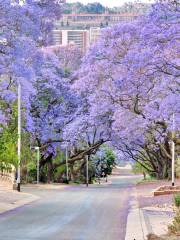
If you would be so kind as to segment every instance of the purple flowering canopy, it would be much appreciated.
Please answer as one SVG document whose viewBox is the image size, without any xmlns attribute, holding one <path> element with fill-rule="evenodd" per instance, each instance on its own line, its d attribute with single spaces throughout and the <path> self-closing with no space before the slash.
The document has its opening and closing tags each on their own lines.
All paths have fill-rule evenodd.
<svg viewBox="0 0 180 240">
<path fill-rule="evenodd" d="M 175 130 L 178 131 L 180 126 L 180 64 L 178 48 L 179 48 L 179 27 L 180 7 L 177 1 L 162 1 L 153 5 L 151 10 L 148 15 L 140 18 L 136 21 L 117 25 L 107 29 L 102 32 L 103 38 L 100 39 L 96 45 L 92 47 L 84 59 L 78 74 L 78 78 L 73 87 L 79 93 L 86 99 L 88 107 L 88 115 L 91 123 L 96 123 L 102 134 L 110 132 L 109 139 L 101 134 L 102 138 L 110 142 L 130 158 L 144 165 L 149 170 L 160 175 L 157 177 L 164 177 L 170 165 L 171 153 L 169 142 L 170 140 L 169 135 L 172 130 L 172 116 L 175 115 Z"/>
<path fill-rule="evenodd" d="M 38 48 L 48 43 L 50 30 L 52 27 L 52 19 L 54 20 L 60 13 L 60 6 L 57 1 L 43 1 L 29 0 L 23 1 L 1 0 L 0 5 L 1 12 L 0 19 L 1 30 L 0 35 L 0 94 L 0 100 L 4 101 L 11 105 L 17 98 L 16 94 L 17 82 L 21 83 L 23 91 L 22 97 L 24 101 L 24 104 L 28 109 L 29 105 L 29 95 L 33 90 L 33 82 L 36 77 L 33 68 L 33 63 L 38 56 L 37 53 Z M 4 109 L 6 115 L 8 115 L 8 108 Z"/>
</svg>

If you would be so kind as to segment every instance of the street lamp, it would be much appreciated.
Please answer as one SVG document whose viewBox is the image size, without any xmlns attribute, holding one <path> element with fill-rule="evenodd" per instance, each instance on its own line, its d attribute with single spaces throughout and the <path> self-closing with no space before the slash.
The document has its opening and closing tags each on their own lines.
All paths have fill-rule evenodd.
<svg viewBox="0 0 180 240">
<path fill-rule="evenodd" d="M 105 172 L 103 170 L 102 174 L 104 180 L 105 177 Z"/>
<path fill-rule="evenodd" d="M 68 149 L 66 145 L 66 176 L 67 184 L 69 184 L 69 174 L 68 161 Z"/>
<path fill-rule="evenodd" d="M 37 150 L 37 184 L 39 184 L 39 174 L 40 170 L 39 172 L 40 162 L 40 148 L 38 146 L 34 148 L 36 149 L 34 150 Z"/>
<path fill-rule="evenodd" d="M 36 147 L 31 147 L 31 149 L 35 149 L 37 152 L 37 184 L 39 184 L 39 177 L 40 173 L 39 175 L 40 171 L 39 172 L 40 165 L 40 147 L 38 146 L 34 146 Z"/>
<path fill-rule="evenodd" d="M 175 144 L 174 140 L 175 136 L 175 114 L 173 114 L 173 123 L 172 138 L 172 151 L 171 149 L 172 155 L 172 186 L 176 185 L 175 184 Z"/>
<path fill-rule="evenodd" d="M 21 175 L 21 165 L 20 167 L 21 163 L 21 85 L 19 81 L 18 83 L 18 164 L 17 179 L 17 191 L 21 192 L 20 191 Z"/>
<path fill-rule="evenodd" d="M 89 168 L 88 163 L 88 156 L 86 156 L 86 185 L 88 188 L 89 182 L 89 174 L 88 173 L 89 169 L 87 168 Z"/>
</svg>

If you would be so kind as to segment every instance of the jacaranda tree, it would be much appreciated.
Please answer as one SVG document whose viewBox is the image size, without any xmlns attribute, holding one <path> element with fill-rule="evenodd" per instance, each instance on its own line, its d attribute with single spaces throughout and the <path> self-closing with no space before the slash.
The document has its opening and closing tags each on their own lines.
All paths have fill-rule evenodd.
<svg viewBox="0 0 180 240">
<path fill-rule="evenodd" d="M 102 136 L 103 139 L 109 141 L 127 156 L 143 165 L 151 174 L 155 175 L 159 178 L 167 177 L 171 166 L 170 133 L 172 129 L 172 116 L 175 115 L 176 129 L 178 129 L 180 121 L 179 115 L 180 111 L 179 78 L 180 71 L 179 67 L 178 50 L 178 41 L 179 15 L 180 9 L 177 1 L 161 1 L 152 6 L 150 13 L 134 22 L 121 24 L 115 26 L 103 31 L 103 36 L 94 47 L 92 47 L 86 56 L 78 74 L 78 78 L 75 82 L 74 87 L 80 94 L 86 98 L 91 122 L 97 122 L 99 127 L 104 127 L 104 132 L 110 132 L 110 138 L 107 139 Z M 108 126 L 104 124 L 104 120 L 109 124 Z"/>
<path fill-rule="evenodd" d="M 26 0 L 28 1 L 0 0 L 0 7 L 1 11 L 0 20 L 0 25 L 1 29 L 0 34 L 0 123 L 1 133 L 0 137 L 4 136 L 4 132 L 10 131 L 11 126 L 14 125 L 12 133 L 17 130 L 17 120 L 15 112 L 17 108 L 17 86 L 19 82 L 22 86 L 23 122 L 25 127 L 25 119 L 29 117 L 30 104 L 29 100 L 30 94 L 34 91 L 33 84 L 36 78 L 34 68 L 34 61 L 39 58 L 38 50 L 42 45 L 47 45 L 50 40 L 50 31 L 53 26 L 53 21 L 60 13 L 61 5 L 56 1 Z M 13 138 L 14 140 L 14 150 L 16 147 L 17 133 Z M 7 142 L 5 146 L 9 146 Z"/>
</svg>

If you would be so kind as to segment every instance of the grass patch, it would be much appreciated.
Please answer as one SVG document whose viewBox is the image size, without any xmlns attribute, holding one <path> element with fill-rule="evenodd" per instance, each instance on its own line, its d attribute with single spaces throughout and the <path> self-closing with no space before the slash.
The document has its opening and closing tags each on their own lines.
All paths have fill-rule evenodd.
<svg viewBox="0 0 180 240">
<path fill-rule="evenodd" d="M 180 193 L 176 194 L 174 196 L 174 202 L 176 207 L 180 207 Z"/>
<path fill-rule="evenodd" d="M 174 219 L 172 225 L 169 226 L 169 232 L 176 235 L 180 236 L 180 208 L 177 208 L 177 211 Z"/>
<path fill-rule="evenodd" d="M 146 179 L 142 179 L 137 181 L 137 184 L 149 183 L 153 182 L 152 183 L 159 181 L 155 178 L 150 176 L 147 176 Z"/>
<path fill-rule="evenodd" d="M 149 234 L 148 237 L 148 239 L 146 240 L 179 240 L 180 239 L 178 236 L 172 235 L 174 236 L 170 235 L 164 236 L 159 237 L 159 236 L 153 234 Z"/>
</svg>

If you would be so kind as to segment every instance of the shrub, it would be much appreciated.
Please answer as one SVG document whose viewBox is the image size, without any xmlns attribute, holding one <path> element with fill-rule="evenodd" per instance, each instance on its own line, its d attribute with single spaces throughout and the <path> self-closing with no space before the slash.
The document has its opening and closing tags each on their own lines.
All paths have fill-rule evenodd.
<svg viewBox="0 0 180 240">
<path fill-rule="evenodd" d="M 173 221 L 172 225 L 169 226 L 169 229 L 170 233 L 176 234 L 179 235 L 180 233 L 180 209 L 178 209 L 175 217 Z"/>
<path fill-rule="evenodd" d="M 64 165 L 61 166 L 55 169 L 53 176 L 53 180 L 56 182 L 64 182 L 65 179 L 67 182 L 66 177 L 67 176 L 64 177 L 65 174 L 66 176 L 66 166 Z"/>
<path fill-rule="evenodd" d="M 178 195 L 177 193 L 174 197 L 175 206 L 178 207 L 180 207 L 180 192 Z"/>
<path fill-rule="evenodd" d="M 148 236 L 148 240 L 161 240 L 163 239 L 153 234 L 149 234 Z"/>
<path fill-rule="evenodd" d="M 28 177 L 27 175 L 27 181 L 30 182 L 36 181 L 37 171 L 36 165 L 35 162 L 32 161 L 28 163 L 27 166 L 27 173 Z"/>
</svg>

